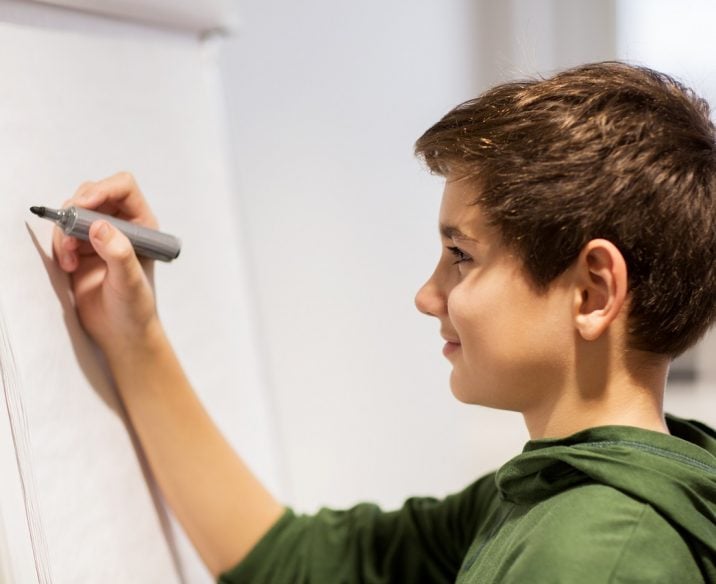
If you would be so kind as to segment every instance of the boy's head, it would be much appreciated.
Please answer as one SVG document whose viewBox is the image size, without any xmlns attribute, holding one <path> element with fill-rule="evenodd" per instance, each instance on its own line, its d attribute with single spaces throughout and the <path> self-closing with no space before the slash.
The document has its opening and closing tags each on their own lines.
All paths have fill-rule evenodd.
<svg viewBox="0 0 716 584">
<path fill-rule="evenodd" d="M 670 77 L 650 70 L 618 63 L 597 63 L 572 69 L 543 80 L 507 83 L 455 108 L 417 140 L 416 151 L 433 172 L 473 186 L 474 201 L 487 223 L 495 228 L 502 242 L 519 258 L 527 278 L 536 291 L 544 292 L 571 266 L 590 241 L 601 239 L 613 243 L 625 260 L 628 277 L 628 348 L 675 357 L 699 340 L 716 318 L 716 135 L 707 104 Z"/>
</svg>

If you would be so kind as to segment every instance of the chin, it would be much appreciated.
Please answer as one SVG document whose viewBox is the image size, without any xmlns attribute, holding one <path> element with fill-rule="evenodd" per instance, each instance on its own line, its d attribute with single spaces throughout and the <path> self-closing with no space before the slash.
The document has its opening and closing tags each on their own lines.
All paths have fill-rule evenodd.
<svg viewBox="0 0 716 584">
<path fill-rule="evenodd" d="M 453 370 L 450 377 L 450 386 L 453 396 L 459 401 L 466 404 L 477 405 L 486 405 L 481 397 L 483 388 L 474 383 L 475 382 L 470 383 L 463 379 Z"/>
<path fill-rule="evenodd" d="M 460 402 L 471 405 L 477 405 L 494 409 L 522 412 L 521 404 L 515 399 L 505 399 L 510 397 L 514 398 L 518 393 L 510 390 L 495 383 L 469 381 L 462 379 L 453 371 L 450 378 L 450 385 L 453 396 Z"/>
<path fill-rule="evenodd" d="M 451 392 L 456 399 L 461 402 L 467 404 L 473 404 L 474 402 L 470 398 L 471 396 L 465 394 L 458 389 L 451 385 Z"/>
</svg>

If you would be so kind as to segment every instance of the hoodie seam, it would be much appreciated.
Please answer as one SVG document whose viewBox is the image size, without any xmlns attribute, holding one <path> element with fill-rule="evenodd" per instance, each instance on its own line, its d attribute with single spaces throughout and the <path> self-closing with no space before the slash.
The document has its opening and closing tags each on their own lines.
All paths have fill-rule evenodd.
<svg viewBox="0 0 716 584">
<path fill-rule="evenodd" d="M 480 543 L 476 550 L 470 554 L 470 550 L 469 549 L 462 563 L 460 570 L 460 572 L 468 572 L 487 548 L 491 545 L 499 532 L 511 516 L 516 507 L 513 503 L 511 505 L 507 512 L 491 529 L 484 541 Z"/>
<path fill-rule="evenodd" d="M 642 504 L 642 509 L 635 521 L 633 526 L 620 551 L 616 561 L 607 581 L 610 584 L 614 582 L 617 575 L 618 569 L 629 545 L 632 541 L 637 530 L 643 519 L 648 507 L 646 504 Z"/>
<path fill-rule="evenodd" d="M 577 448 L 590 447 L 602 448 L 617 445 L 627 445 L 662 457 L 667 458 L 681 462 L 699 469 L 711 472 L 716 472 L 716 467 L 714 467 L 685 455 L 652 446 L 639 442 L 624 440 L 614 440 L 610 441 L 589 442 L 573 445 Z"/>
</svg>

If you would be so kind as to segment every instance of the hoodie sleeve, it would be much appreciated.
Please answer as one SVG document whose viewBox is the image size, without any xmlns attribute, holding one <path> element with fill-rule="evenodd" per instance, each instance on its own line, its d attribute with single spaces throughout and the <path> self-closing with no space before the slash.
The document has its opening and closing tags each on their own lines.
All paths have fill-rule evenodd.
<svg viewBox="0 0 716 584">
<path fill-rule="evenodd" d="M 297 583 L 314 584 L 399 582 L 448 584 L 454 582 L 463 558 L 481 521 L 481 512 L 495 493 L 494 475 L 488 475 L 461 492 L 441 500 L 430 498 L 411 498 L 397 511 L 385 512 L 373 504 L 365 503 L 343 511 L 323 509 L 313 516 L 298 515 L 289 509 L 240 564 L 219 578 L 221 584 L 256 583 Z"/>
</svg>

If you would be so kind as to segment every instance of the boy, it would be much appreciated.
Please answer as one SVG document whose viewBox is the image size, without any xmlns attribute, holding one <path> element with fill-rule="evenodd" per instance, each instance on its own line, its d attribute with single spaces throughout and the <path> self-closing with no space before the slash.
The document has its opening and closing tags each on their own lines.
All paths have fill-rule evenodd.
<svg viewBox="0 0 716 584">
<path fill-rule="evenodd" d="M 125 238 L 104 221 L 92 224 L 90 244 L 56 234 L 54 247 L 61 266 L 71 274 L 77 309 L 83 325 L 105 353 L 121 395 L 162 491 L 212 573 L 223 582 L 460 582 L 716 582 L 716 432 L 701 424 L 663 416 L 662 398 L 670 360 L 698 341 L 716 317 L 716 138 L 706 104 L 666 75 L 617 63 L 600 63 L 572 69 L 545 80 L 504 84 L 452 110 L 417 141 L 416 152 L 433 171 L 447 178 L 439 219 L 443 252 L 434 273 L 415 298 L 419 310 L 440 320 L 454 395 L 462 401 L 523 412 L 531 438 L 520 456 L 446 500 L 409 499 L 401 510 L 386 513 L 367 503 L 342 512 L 323 510 L 313 517 L 298 516 L 281 506 L 259 483 L 227 445 L 197 401 L 164 334 L 156 313 L 148 263 L 140 264 Z M 71 203 L 125 216 L 153 227 L 156 223 L 131 175 L 124 174 L 81 186 Z"/>
</svg>

